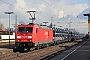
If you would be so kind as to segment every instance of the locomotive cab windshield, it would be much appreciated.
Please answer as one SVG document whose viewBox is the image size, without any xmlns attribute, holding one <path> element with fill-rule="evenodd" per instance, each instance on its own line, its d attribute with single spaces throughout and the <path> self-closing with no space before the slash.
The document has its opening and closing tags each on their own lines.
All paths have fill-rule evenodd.
<svg viewBox="0 0 90 60">
<path fill-rule="evenodd" d="M 33 29 L 33 27 L 19 27 L 18 30 L 18 32 L 27 32 L 32 33 Z"/>
</svg>

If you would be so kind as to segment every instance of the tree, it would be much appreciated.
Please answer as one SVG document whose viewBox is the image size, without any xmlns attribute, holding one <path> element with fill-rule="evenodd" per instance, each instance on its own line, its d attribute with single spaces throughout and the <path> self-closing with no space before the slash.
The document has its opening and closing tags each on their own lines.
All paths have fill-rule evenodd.
<svg viewBox="0 0 90 60">
<path fill-rule="evenodd" d="M 0 22 L 0 28 L 4 29 L 4 24 Z"/>
</svg>

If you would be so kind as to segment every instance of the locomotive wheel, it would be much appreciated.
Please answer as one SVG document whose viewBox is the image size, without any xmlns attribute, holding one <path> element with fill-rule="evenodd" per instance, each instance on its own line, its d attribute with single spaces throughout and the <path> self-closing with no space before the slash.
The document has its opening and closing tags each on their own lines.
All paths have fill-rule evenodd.
<svg viewBox="0 0 90 60">
<path fill-rule="evenodd" d="M 14 47 L 13 52 L 18 52 L 19 50 L 15 48 Z"/>
<path fill-rule="evenodd" d="M 59 41 L 58 42 L 57 40 L 56 45 L 59 45 Z"/>
<path fill-rule="evenodd" d="M 36 48 L 36 50 L 39 50 L 40 49 L 40 45 L 37 45 Z"/>
<path fill-rule="evenodd" d="M 71 41 L 72 42 L 76 39 L 72 38 Z"/>
<path fill-rule="evenodd" d="M 44 48 L 45 47 L 43 43 L 41 47 L 42 48 Z"/>
<path fill-rule="evenodd" d="M 53 43 L 52 46 L 55 46 L 55 43 Z"/>
<path fill-rule="evenodd" d="M 20 53 L 23 53 L 24 52 L 24 48 L 21 48 L 20 51 Z"/>
<path fill-rule="evenodd" d="M 47 43 L 46 46 L 47 47 L 50 45 Z"/>
<path fill-rule="evenodd" d="M 30 51 L 30 48 L 27 48 L 27 51 Z"/>
</svg>

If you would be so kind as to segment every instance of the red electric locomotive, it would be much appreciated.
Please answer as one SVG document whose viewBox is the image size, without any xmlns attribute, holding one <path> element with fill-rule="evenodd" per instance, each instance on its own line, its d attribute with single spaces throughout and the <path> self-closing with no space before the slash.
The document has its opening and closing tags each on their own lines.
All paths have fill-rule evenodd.
<svg viewBox="0 0 90 60">
<path fill-rule="evenodd" d="M 39 46 L 43 46 L 43 45 L 47 44 L 51 43 L 49 44 L 53 43 L 53 30 L 52 29 L 40 28 L 39 25 L 32 23 L 30 23 L 26 25 L 24 24 L 22 24 L 18 25 L 17 29 L 16 30 L 16 34 L 15 45 L 15 49 L 17 49 L 21 51 L 23 51 L 25 49 L 30 50 L 30 48 Z"/>
</svg>

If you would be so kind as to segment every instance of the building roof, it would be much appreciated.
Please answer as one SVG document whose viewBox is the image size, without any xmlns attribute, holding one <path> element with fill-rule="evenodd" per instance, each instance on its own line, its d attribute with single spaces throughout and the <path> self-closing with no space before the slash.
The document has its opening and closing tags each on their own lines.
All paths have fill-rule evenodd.
<svg viewBox="0 0 90 60">
<path fill-rule="evenodd" d="M 0 31 L 3 31 L 2 27 L 1 29 L 0 27 Z"/>
</svg>

